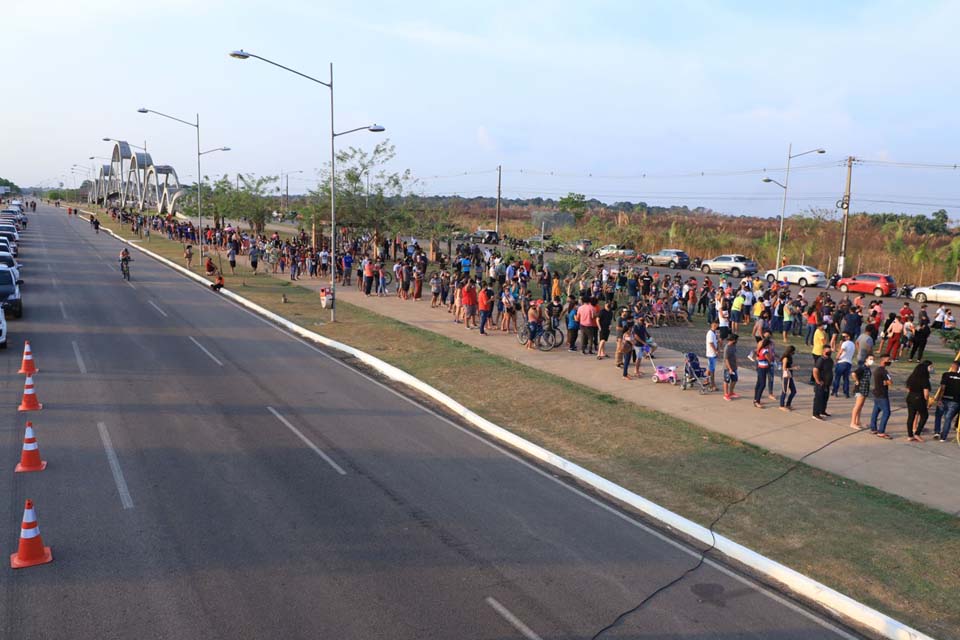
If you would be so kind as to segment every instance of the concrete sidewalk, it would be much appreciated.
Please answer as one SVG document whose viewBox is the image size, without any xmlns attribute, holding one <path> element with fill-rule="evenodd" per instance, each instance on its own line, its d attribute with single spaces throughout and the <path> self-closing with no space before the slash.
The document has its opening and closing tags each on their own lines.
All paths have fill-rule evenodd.
<svg viewBox="0 0 960 640">
<path fill-rule="evenodd" d="M 365 296 L 354 286 L 337 288 L 338 299 L 567 379 L 647 408 L 668 414 L 797 460 L 842 435 L 853 434 L 804 460 L 811 465 L 952 514 L 960 515 L 960 493 L 953 488 L 960 486 L 960 449 L 955 442 L 942 443 L 929 439 L 933 430 L 933 412 L 925 430 L 925 443 L 910 443 L 906 438 L 905 407 L 895 407 L 887 428 L 894 440 L 878 439 L 867 431 L 854 432 L 848 427 L 852 400 L 831 397 L 827 410 L 834 416 L 823 423 L 812 419 L 812 387 L 800 381 L 792 413 L 781 412 L 765 395 L 763 410 L 752 407 L 752 397 L 756 376 L 746 355 L 751 345 L 743 344 L 739 350 L 741 398 L 727 403 L 720 393 L 702 395 L 697 391 L 652 382 L 650 362 L 644 362 L 641 379 L 624 380 L 613 362 L 614 344 L 608 344 L 609 359 L 602 360 L 558 348 L 550 352 L 528 351 L 519 344 L 514 334 L 505 335 L 495 331 L 485 336 L 454 322 L 446 310 L 430 308 L 429 298 L 417 302 L 401 300 L 394 295 L 382 298 Z M 657 364 L 683 368 L 683 355 L 661 348 L 657 352 Z M 318 291 L 327 281 L 301 279 L 298 284 Z M 873 402 L 868 400 L 862 413 L 861 424 L 868 424 Z M 903 380 L 894 380 L 901 387 Z"/>
</svg>

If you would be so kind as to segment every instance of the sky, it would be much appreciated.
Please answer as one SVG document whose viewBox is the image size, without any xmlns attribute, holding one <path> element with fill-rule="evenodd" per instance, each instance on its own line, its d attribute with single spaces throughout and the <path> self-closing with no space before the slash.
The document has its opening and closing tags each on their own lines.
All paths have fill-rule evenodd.
<svg viewBox="0 0 960 640">
<path fill-rule="evenodd" d="M 846 157 L 854 155 L 852 210 L 928 213 L 942 207 L 960 221 L 960 129 L 957 125 L 960 2 L 822 1 L 787 3 L 706 0 L 379 2 L 296 0 L 167 0 L 151 3 L 111 0 L 6 0 L 0 12 L 5 27 L 0 52 L 5 99 L 0 102 L 0 175 L 22 186 L 73 182 L 72 164 L 91 166 L 90 156 L 109 156 L 108 136 L 147 145 L 155 163 L 173 165 L 184 183 L 197 179 L 194 129 L 136 109 L 145 107 L 191 121 L 200 114 L 202 148 L 232 147 L 203 157 L 203 175 L 304 171 L 290 176 L 290 192 L 302 192 L 316 183 L 316 169 L 329 160 L 329 90 L 258 60 L 235 61 L 226 54 L 241 48 L 326 81 L 334 63 L 337 131 L 379 122 L 386 133 L 360 132 L 337 138 L 338 147 L 370 148 L 385 136 L 397 147 L 392 169 L 410 169 L 418 179 L 412 190 L 422 194 L 496 195 L 496 166 L 503 165 L 503 197 L 558 197 L 572 191 L 602 200 L 702 206 L 733 214 L 779 216 L 783 191 L 763 176 L 783 182 L 788 145 L 797 153 L 822 147 L 827 152 L 794 159 L 787 214 L 815 207 L 833 209 L 844 189 Z"/>
</svg>

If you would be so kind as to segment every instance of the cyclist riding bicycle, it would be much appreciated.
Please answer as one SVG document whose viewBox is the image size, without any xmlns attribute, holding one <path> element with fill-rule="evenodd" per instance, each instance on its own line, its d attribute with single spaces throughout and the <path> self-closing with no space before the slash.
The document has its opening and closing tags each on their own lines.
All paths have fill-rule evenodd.
<svg viewBox="0 0 960 640">
<path fill-rule="evenodd" d="M 122 277 L 127 280 L 131 279 L 130 278 L 129 273 L 129 263 L 132 259 L 128 250 L 125 246 L 121 251 L 120 255 L 118 260 L 120 264 Z"/>
</svg>

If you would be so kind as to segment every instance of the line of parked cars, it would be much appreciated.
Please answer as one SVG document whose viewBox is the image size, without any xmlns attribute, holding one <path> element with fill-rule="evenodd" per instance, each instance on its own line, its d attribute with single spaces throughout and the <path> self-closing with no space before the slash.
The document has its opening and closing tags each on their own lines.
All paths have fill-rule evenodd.
<svg viewBox="0 0 960 640">
<path fill-rule="evenodd" d="M 8 336 L 6 317 L 7 313 L 16 318 L 21 318 L 24 310 L 20 287 L 24 283 L 21 275 L 22 267 L 18 260 L 21 233 L 27 225 L 27 217 L 22 201 L 13 200 L 0 209 L 0 306 L 4 310 L 0 315 L 0 349 L 7 348 Z"/>
</svg>

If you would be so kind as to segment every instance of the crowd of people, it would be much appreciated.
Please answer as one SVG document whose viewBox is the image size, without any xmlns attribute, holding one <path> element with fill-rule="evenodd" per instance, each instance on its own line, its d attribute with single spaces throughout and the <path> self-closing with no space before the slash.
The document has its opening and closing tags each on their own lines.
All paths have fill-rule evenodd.
<svg viewBox="0 0 960 640">
<path fill-rule="evenodd" d="M 832 416 L 827 410 L 831 397 L 854 398 L 849 426 L 868 429 L 884 440 L 890 415 L 891 364 L 904 358 L 917 365 L 905 382 L 909 441 L 921 441 L 932 405 L 936 405 L 933 439 L 945 441 L 960 415 L 960 377 L 956 365 L 944 373 L 936 392 L 932 393 L 933 364 L 924 355 L 932 330 L 957 328 L 951 309 L 941 304 L 931 313 L 924 303 L 915 311 L 908 300 L 887 312 L 887 301 L 844 294 L 836 301 L 828 290 L 812 291 L 762 279 L 669 275 L 639 265 L 597 264 L 563 275 L 548 268 L 542 254 L 517 259 L 478 245 L 459 244 L 451 256 L 431 261 L 417 242 L 374 242 L 364 237 L 343 241 L 334 257 L 325 245 L 317 250 L 303 231 L 291 238 L 249 232 L 229 225 L 198 230 L 191 222 L 171 217 L 139 217 L 129 220 L 135 231 L 161 233 L 184 244 L 184 261 L 191 267 L 195 242 L 225 251 L 232 274 L 239 255 L 246 256 L 252 269 L 285 274 L 292 278 L 328 278 L 332 268 L 340 286 L 355 286 L 367 296 L 395 295 L 404 301 L 422 301 L 428 287 L 431 307 L 449 312 L 452 321 L 485 336 L 491 332 L 514 333 L 525 327 L 530 337 L 525 347 L 532 350 L 539 334 L 548 329 L 564 330 L 566 351 L 602 359 L 611 358 L 625 380 L 640 376 L 645 360 L 653 366 L 657 347 L 651 330 L 668 325 L 691 325 L 695 314 L 707 317 L 705 388 L 718 392 L 718 367 L 725 401 L 736 401 L 740 370 L 738 353 L 742 348 L 756 375 L 752 398 L 754 408 L 763 409 L 768 401 L 792 412 L 802 358 L 789 338 L 798 336 L 810 350 L 808 384 L 813 386 L 812 418 L 822 421 Z M 209 255 L 204 266 L 209 275 L 223 276 Z M 865 426 L 861 416 L 867 400 L 873 401 L 869 421 Z M 740 347 L 741 334 L 753 338 L 748 347 Z"/>
</svg>

